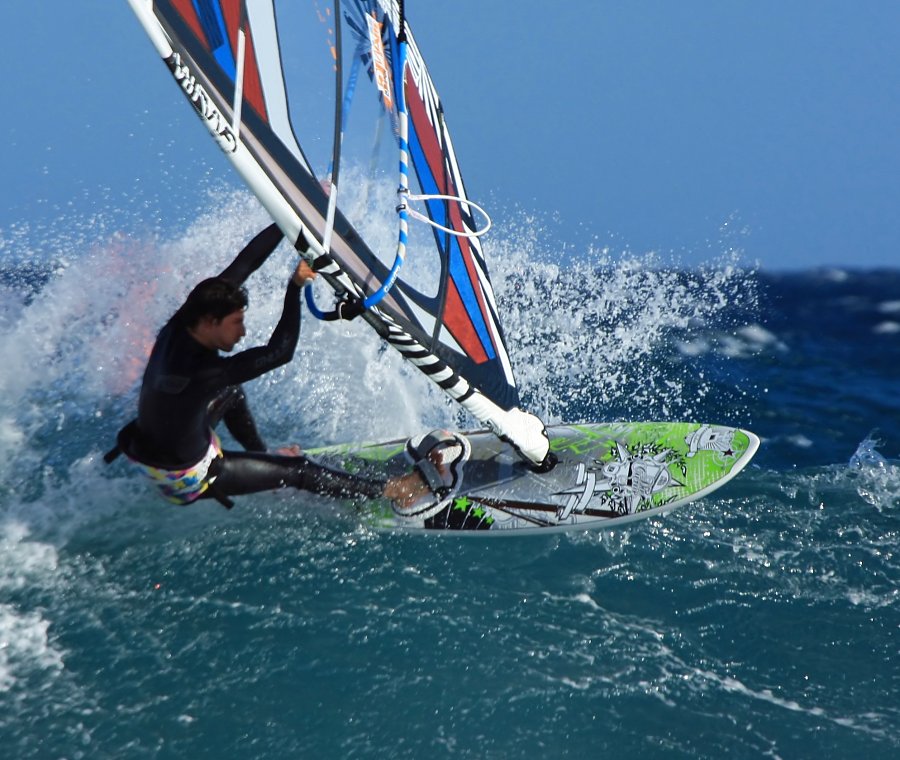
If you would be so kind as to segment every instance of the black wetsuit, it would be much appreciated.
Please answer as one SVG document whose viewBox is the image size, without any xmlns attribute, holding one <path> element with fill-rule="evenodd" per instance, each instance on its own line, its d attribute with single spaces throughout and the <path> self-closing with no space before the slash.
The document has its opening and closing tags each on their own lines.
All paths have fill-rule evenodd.
<svg viewBox="0 0 900 760">
<path fill-rule="evenodd" d="M 162 469 L 178 470 L 191 467 L 202 459 L 210 446 L 210 431 L 220 419 L 246 452 L 227 451 L 214 461 L 209 473 L 215 485 L 203 495 L 225 497 L 291 486 L 334 496 L 361 494 L 371 498 L 381 495 L 385 482 L 365 479 L 326 467 L 304 457 L 270 455 L 255 426 L 240 385 L 290 361 L 299 339 L 301 288 L 291 280 L 287 286 L 282 314 L 267 344 L 226 357 L 196 341 L 176 315 L 159 332 L 144 375 L 137 419 L 128 447 L 129 456 Z M 281 231 L 273 224 L 251 241 L 219 276 L 239 286 L 267 259 L 282 239 Z"/>
</svg>

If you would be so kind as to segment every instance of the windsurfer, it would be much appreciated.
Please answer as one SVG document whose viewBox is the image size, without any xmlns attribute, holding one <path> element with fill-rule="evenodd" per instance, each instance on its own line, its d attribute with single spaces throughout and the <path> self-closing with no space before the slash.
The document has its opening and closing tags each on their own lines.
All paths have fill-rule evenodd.
<svg viewBox="0 0 900 760">
<path fill-rule="evenodd" d="M 168 500 L 183 505 L 210 496 L 231 507 L 229 497 L 290 486 L 332 496 L 387 497 L 402 506 L 416 502 L 431 493 L 429 472 L 416 472 L 386 481 L 368 479 L 325 466 L 302 455 L 297 448 L 270 454 L 257 429 L 241 385 L 291 361 L 300 332 L 300 293 L 303 286 L 318 275 L 302 259 L 287 284 L 282 314 L 267 344 L 226 357 L 245 334 L 244 314 L 248 301 L 243 282 L 266 261 L 282 239 L 282 232 L 273 224 L 255 237 L 220 275 L 200 282 L 159 333 L 145 369 L 136 419 L 120 431 L 117 448 L 106 456 L 110 462 L 120 450 L 145 472 Z M 245 451 L 224 451 L 213 428 L 220 420 Z"/>
</svg>

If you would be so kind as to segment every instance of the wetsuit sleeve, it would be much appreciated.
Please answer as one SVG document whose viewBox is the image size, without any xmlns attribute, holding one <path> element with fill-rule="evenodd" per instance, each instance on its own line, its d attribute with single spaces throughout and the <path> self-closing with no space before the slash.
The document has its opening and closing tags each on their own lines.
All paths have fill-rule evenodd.
<svg viewBox="0 0 900 760">
<path fill-rule="evenodd" d="M 218 276 L 236 285 L 242 285 L 249 276 L 259 268 L 273 252 L 283 238 L 283 234 L 277 224 L 272 224 L 254 237 L 237 256 L 234 261 Z"/>
<path fill-rule="evenodd" d="M 292 358 L 298 341 L 300 328 L 300 297 L 301 287 L 290 280 L 286 290 L 282 315 L 266 346 L 255 347 L 239 353 L 232 357 L 219 359 L 217 373 L 223 387 L 240 383 L 253 379 L 289 362 Z"/>
</svg>

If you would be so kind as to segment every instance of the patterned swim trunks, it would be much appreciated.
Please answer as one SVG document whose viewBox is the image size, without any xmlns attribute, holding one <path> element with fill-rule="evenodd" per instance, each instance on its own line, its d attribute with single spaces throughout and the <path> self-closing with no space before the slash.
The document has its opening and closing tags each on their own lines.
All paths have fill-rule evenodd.
<svg viewBox="0 0 900 760">
<path fill-rule="evenodd" d="M 169 470 L 151 466 L 129 458 L 158 489 L 163 497 L 170 502 L 181 505 L 187 505 L 198 499 L 209 487 L 211 480 L 207 477 L 210 466 L 215 459 L 222 456 L 222 450 L 220 440 L 216 434 L 212 433 L 210 445 L 202 460 L 188 468 L 180 470 Z"/>
</svg>

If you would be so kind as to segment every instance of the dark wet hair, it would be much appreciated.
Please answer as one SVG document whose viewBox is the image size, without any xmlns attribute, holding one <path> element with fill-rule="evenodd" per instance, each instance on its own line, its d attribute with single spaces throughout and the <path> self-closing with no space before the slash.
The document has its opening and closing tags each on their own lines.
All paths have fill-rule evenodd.
<svg viewBox="0 0 900 760">
<path fill-rule="evenodd" d="M 246 289 L 220 277 L 213 277 L 200 282 L 191 292 L 184 303 L 176 313 L 175 317 L 187 328 L 195 327 L 203 317 L 208 317 L 220 320 L 229 314 L 247 307 L 248 303 L 248 298 Z"/>
</svg>

